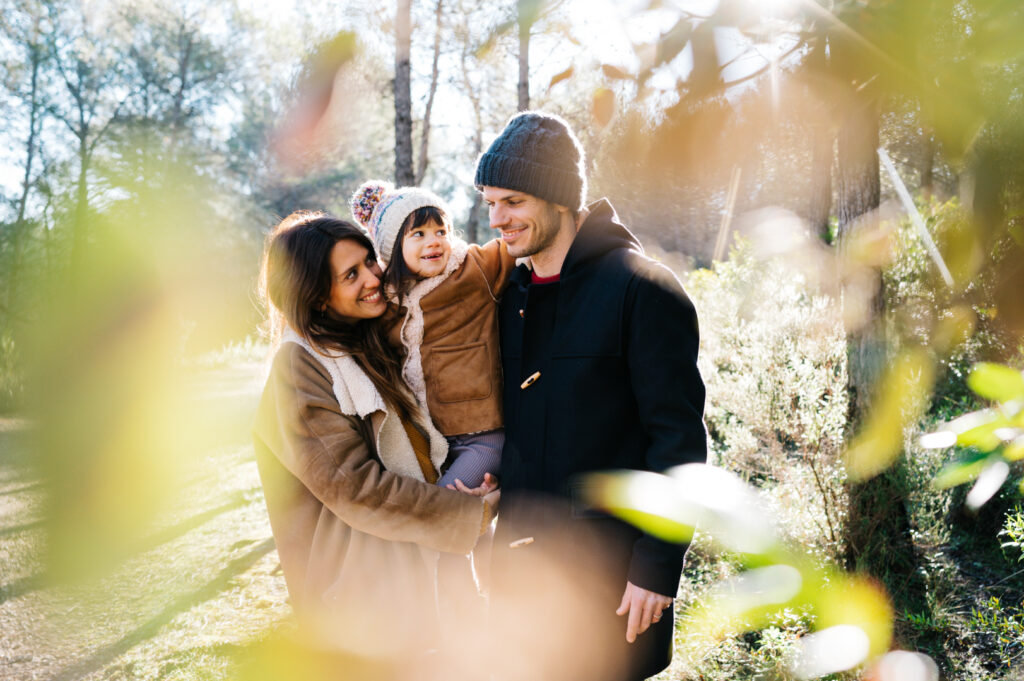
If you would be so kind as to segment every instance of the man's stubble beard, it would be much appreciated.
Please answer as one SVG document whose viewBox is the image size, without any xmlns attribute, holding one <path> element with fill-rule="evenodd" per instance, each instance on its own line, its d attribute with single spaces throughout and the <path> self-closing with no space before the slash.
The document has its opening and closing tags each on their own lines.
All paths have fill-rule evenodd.
<svg viewBox="0 0 1024 681">
<path fill-rule="evenodd" d="M 556 207 L 549 203 L 545 203 L 542 220 L 535 221 L 531 234 L 532 240 L 521 253 L 513 253 L 510 249 L 509 254 L 516 258 L 529 257 L 541 252 L 552 246 L 557 239 L 560 229 L 560 214 Z"/>
</svg>

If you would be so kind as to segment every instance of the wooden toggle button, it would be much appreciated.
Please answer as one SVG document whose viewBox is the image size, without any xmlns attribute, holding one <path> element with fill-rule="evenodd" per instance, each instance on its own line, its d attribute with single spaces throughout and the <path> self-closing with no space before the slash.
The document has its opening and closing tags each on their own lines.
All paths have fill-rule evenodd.
<svg viewBox="0 0 1024 681">
<path fill-rule="evenodd" d="M 532 374 L 521 383 L 521 389 L 525 389 L 534 383 L 542 374 L 538 371 Z"/>
</svg>

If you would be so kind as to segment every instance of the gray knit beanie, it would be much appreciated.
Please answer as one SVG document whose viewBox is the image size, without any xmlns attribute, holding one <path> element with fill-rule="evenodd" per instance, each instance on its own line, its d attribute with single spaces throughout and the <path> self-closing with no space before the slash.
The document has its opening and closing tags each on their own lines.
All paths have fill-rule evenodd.
<svg viewBox="0 0 1024 681">
<path fill-rule="evenodd" d="M 504 129 L 478 161 L 474 183 L 477 187 L 490 186 L 524 192 L 545 200 L 576 210 L 582 209 L 586 193 L 586 182 L 584 152 L 578 140 L 564 119 L 556 115 L 532 111 L 517 113 L 509 120 Z"/>
</svg>

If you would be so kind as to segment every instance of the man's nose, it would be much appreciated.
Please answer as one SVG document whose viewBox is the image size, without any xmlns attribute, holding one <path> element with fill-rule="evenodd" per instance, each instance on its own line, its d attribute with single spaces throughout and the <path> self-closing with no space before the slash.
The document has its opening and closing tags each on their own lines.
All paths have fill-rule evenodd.
<svg viewBox="0 0 1024 681">
<path fill-rule="evenodd" d="M 491 227 L 497 229 L 503 226 L 507 223 L 507 211 L 502 207 L 498 205 L 492 205 L 489 209 L 489 218 Z"/>
</svg>

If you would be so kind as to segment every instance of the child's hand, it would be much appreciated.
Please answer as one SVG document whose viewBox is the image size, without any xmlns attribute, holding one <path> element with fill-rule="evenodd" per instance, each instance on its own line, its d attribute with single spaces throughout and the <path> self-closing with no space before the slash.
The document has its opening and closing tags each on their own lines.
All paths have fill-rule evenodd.
<svg viewBox="0 0 1024 681">
<path fill-rule="evenodd" d="M 493 492 L 498 488 L 498 481 L 496 477 L 489 473 L 485 473 L 484 479 L 481 485 L 475 488 L 470 488 L 457 478 L 454 485 L 450 484 L 446 486 L 451 489 L 475 496 L 484 497 Z"/>
</svg>

